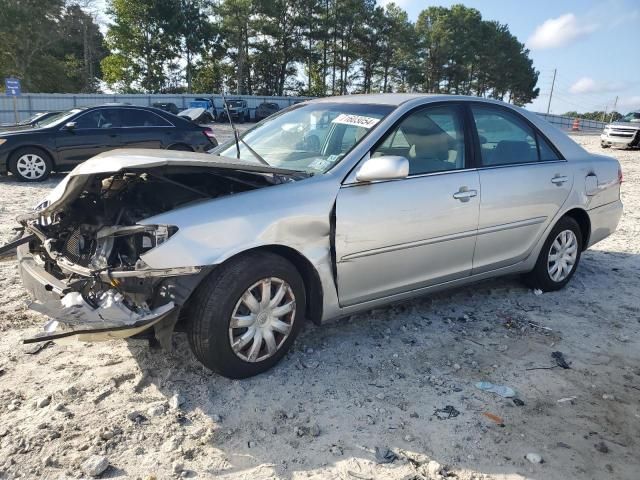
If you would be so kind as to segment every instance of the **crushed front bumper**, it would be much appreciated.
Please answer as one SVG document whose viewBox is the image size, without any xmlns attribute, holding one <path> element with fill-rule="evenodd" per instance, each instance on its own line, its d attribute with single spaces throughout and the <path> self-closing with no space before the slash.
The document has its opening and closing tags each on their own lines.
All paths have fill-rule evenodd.
<svg viewBox="0 0 640 480">
<path fill-rule="evenodd" d="M 68 283 L 55 277 L 45 270 L 30 253 L 28 244 L 23 244 L 17 247 L 19 269 L 23 284 L 32 299 L 28 307 L 52 318 L 45 326 L 44 332 L 23 341 L 29 343 L 50 340 L 70 340 L 95 341 L 131 337 L 153 326 L 177 311 L 176 305 L 171 301 L 154 309 L 142 308 L 135 312 L 123 302 L 123 296 L 115 289 L 107 290 L 100 298 L 97 305 L 89 305 L 78 292 L 72 289 Z"/>
</svg>

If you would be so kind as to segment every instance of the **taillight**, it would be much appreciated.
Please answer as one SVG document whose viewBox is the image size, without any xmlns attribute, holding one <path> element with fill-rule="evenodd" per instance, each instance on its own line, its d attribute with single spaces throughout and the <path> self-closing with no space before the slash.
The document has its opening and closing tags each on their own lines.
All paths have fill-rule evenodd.
<svg viewBox="0 0 640 480">
<path fill-rule="evenodd" d="M 215 140 L 214 134 L 212 129 L 210 128 L 205 128 L 203 131 L 203 133 L 207 138 L 211 140 Z"/>
</svg>

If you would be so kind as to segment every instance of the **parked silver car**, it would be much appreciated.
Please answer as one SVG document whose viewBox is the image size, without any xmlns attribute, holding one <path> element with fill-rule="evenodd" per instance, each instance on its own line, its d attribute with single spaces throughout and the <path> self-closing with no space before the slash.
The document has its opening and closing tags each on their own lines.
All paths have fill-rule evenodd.
<svg viewBox="0 0 640 480">
<path fill-rule="evenodd" d="M 244 134 L 239 142 L 222 145 L 212 155 L 148 150 L 116 150 L 99 155 L 75 168 L 34 211 L 19 218 L 26 236 L 16 242 L 24 285 L 34 298 L 33 307 L 51 317 L 43 335 L 29 341 L 69 338 L 88 340 L 127 337 L 149 331 L 166 346 L 174 329 L 186 330 L 194 355 L 206 366 L 228 377 L 242 378 L 266 371 L 286 354 L 306 318 L 318 323 L 388 303 L 496 276 L 520 273 L 531 287 L 549 291 L 561 289 L 575 273 L 582 251 L 614 232 L 623 209 L 620 198 L 621 169 L 616 159 L 590 154 L 538 116 L 508 104 L 472 97 L 403 94 L 330 97 L 302 103 L 277 113 Z M 308 132 L 326 128 L 319 145 L 308 145 Z"/>
</svg>

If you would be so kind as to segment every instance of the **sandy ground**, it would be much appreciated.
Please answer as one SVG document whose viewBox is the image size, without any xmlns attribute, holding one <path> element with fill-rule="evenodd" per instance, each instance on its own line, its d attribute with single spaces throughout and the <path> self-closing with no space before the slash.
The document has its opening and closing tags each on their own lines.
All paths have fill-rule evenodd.
<svg viewBox="0 0 640 480">
<path fill-rule="evenodd" d="M 101 478 L 171 478 L 180 477 L 236 479 L 420 479 L 445 477 L 463 479 L 638 479 L 640 442 L 640 151 L 605 151 L 621 160 L 624 171 L 623 198 L 626 211 L 617 233 L 585 253 L 576 276 L 564 291 L 536 296 L 515 278 L 499 279 L 358 315 L 321 327 L 307 325 L 289 355 L 277 367 L 260 377 L 234 382 L 208 372 L 195 361 L 182 334 L 176 336 L 174 353 L 150 351 L 144 341 L 49 346 L 36 353 L 20 344 L 21 338 L 36 332 L 44 319 L 26 310 L 15 261 L 0 264 L 0 478 L 64 478 L 88 476 L 87 458 L 109 463 Z M 7 239 L 14 216 L 30 207 L 62 178 L 58 175 L 43 184 L 25 185 L 0 177 L 0 239 Z M 524 405 L 478 390 L 474 383 L 485 380 L 514 388 Z M 554 366 L 552 351 L 562 352 L 572 368 L 534 369 Z M 602 153 L 596 136 L 575 137 L 591 151 Z M 390 448 L 390 464 L 376 460 L 376 447 L 382 455 Z M 532 464 L 524 455 L 538 453 L 543 463 Z M 221 138 L 229 135 L 228 128 L 213 126 Z"/>
</svg>

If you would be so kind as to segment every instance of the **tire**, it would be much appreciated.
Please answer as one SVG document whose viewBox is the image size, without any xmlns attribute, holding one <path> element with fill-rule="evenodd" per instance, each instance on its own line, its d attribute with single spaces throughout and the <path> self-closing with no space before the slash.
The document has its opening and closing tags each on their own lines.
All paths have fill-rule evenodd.
<svg viewBox="0 0 640 480">
<path fill-rule="evenodd" d="M 32 147 L 27 147 L 19 149 L 13 153 L 9 159 L 9 170 L 18 180 L 26 182 L 38 182 L 46 180 L 49 176 L 52 170 L 53 163 L 48 153 L 38 148 Z"/>
<path fill-rule="evenodd" d="M 605 149 L 610 147 L 610 145 L 607 145 L 603 143 L 601 143 L 601 148 Z"/>
<path fill-rule="evenodd" d="M 534 289 L 539 289 L 545 292 L 560 290 L 568 283 L 576 271 L 580 261 L 583 241 L 581 230 L 578 224 L 573 218 L 565 216 L 560 219 L 550 232 L 541 250 L 534 269 L 524 277 L 525 283 Z M 555 253 L 560 255 L 560 261 L 552 261 L 549 257 Z M 562 268 L 563 260 L 570 260 L 563 263 L 571 269 L 567 273 L 566 269 Z M 560 254 L 558 250 L 559 246 L 566 250 L 566 255 Z M 563 247 L 563 241 L 567 241 L 566 247 Z M 573 264 L 569 266 L 572 256 Z M 559 267 L 562 271 L 559 275 Z"/>
<path fill-rule="evenodd" d="M 208 368 L 228 378 L 239 379 L 257 375 L 273 367 L 286 353 L 294 341 L 302 325 L 306 304 L 304 283 L 297 269 L 286 259 L 268 252 L 251 252 L 230 260 L 218 268 L 207 277 L 194 293 L 187 307 L 186 328 L 190 346 L 196 358 Z M 260 304 L 262 299 L 262 282 L 270 278 L 269 297 L 274 303 L 263 308 Z M 255 300 L 252 311 L 243 300 L 249 291 Z M 294 308 L 278 317 L 269 314 L 279 307 L 281 311 L 288 310 L 290 303 Z M 267 330 L 271 330 L 271 351 L 262 332 L 267 336 Z M 236 327 L 231 326 L 232 315 L 237 319 Z M 259 332 L 260 337 L 252 337 L 252 332 Z M 282 287 L 283 296 L 277 298 Z M 237 345 L 235 351 L 232 345 L 233 341 Z"/>
</svg>

